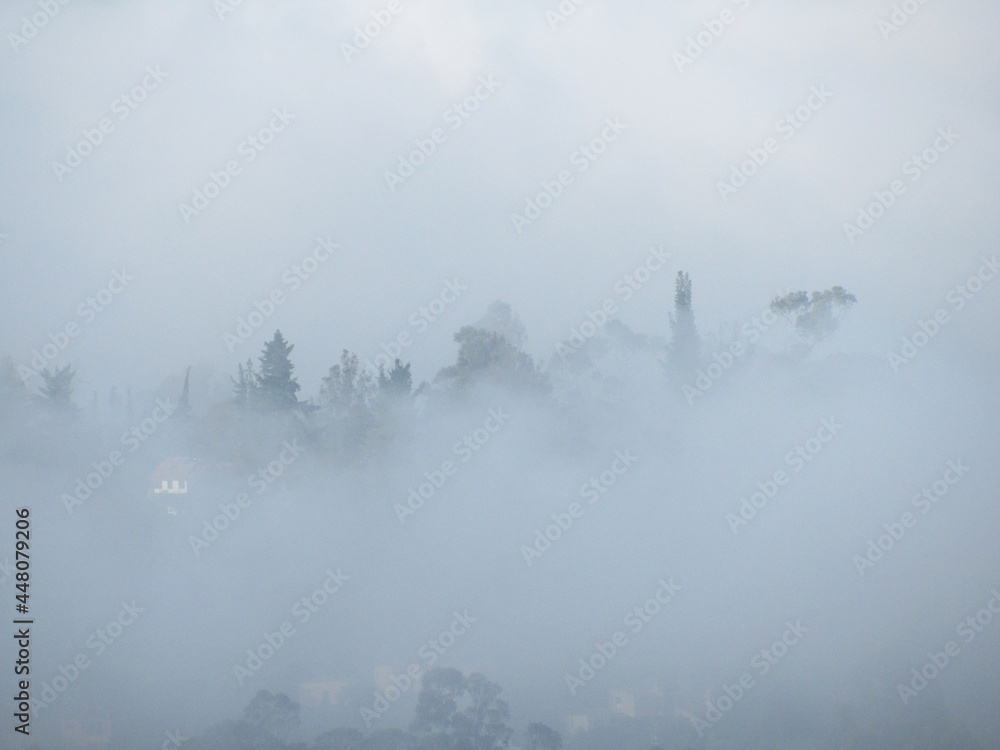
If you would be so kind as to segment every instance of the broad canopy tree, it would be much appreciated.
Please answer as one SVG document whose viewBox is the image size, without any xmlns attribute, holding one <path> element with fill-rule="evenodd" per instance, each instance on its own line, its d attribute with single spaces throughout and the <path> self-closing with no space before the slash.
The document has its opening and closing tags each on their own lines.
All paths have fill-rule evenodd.
<svg viewBox="0 0 1000 750">
<path fill-rule="evenodd" d="M 421 737 L 421 747 L 430 750 L 500 750 L 507 747 L 511 732 L 506 723 L 509 719 L 509 707 L 499 696 L 503 689 L 477 672 L 466 676 L 455 668 L 437 668 L 424 674 L 411 731 Z"/>
<path fill-rule="evenodd" d="M 809 345 L 814 345 L 826 339 L 834 333 L 844 313 L 857 302 L 857 298 L 840 286 L 835 286 L 827 290 L 808 293 L 802 290 L 773 298 L 770 307 L 772 311 L 782 315 L 791 322 L 797 334 Z"/>
<path fill-rule="evenodd" d="M 460 345 L 456 363 L 440 370 L 435 377 L 435 382 L 448 386 L 455 392 L 464 393 L 473 390 L 477 385 L 486 384 L 499 385 L 526 393 L 547 394 L 551 388 L 547 377 L 535 363 L 532 357 L 509 342 L 503 334 L 471 326 L 464 326 L 454 336 L 454 340 Z"/>
</svg>

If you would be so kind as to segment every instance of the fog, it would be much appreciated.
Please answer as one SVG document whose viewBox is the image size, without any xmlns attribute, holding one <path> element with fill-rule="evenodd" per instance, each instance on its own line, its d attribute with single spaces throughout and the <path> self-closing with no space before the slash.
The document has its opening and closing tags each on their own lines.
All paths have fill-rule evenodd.
<svg viewBox="0 0 1000 750">
<path fill-rule="evenodd" d="M 1 748 L 124 750 L 395 750 L 399 748 L 625 750 L 1000 748 L 1000 573 L 997 200 L 1000 9 L 988 2 L 697 1 L 672 7 L 637 0 L 522 2 L 183 0 L 166 7 L 129 0 L 15 0 L 0 10 L 0 286 L 0 471 L 6 488 L 0 534 L 0 591 L 3 601 Z"/>
</svg>

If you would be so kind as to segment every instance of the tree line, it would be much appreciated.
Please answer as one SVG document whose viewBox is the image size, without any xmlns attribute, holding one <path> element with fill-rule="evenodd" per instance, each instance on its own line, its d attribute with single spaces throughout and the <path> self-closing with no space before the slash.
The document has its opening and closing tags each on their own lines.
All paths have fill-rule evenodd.
<svg viewBox="0 0 1000 750">
<path fill-rule="evenodd" d="M 201 417 L 204 430 L 192 430 L 192 449 L 206 453 L 233 451 L 233 445 L 263 434 L 299 435 L 325 447 L 344 464 L 354 464 L 381 453 L 412 435 L 415 404 L 468 400 L 482 387 L 504 390 L 518 398 L 552 403 L 555 377 L 561 386 L 584 370 L 601 377 L 597 354 L 602 346 L 639 350 L 659 360 L 665 389 L 680 393 L 694 381 L 695 374 L 706 362 L 710 352 L 697 328 L 690 275 L 682 271 L 676 277 L 672 311 L 667 316 L 669 338 L 661 344 L 635 333 L 619 322 L 611 319 L 596 337 L 543 367 L 523 348 L 527 332 L 516 313 L 505 302 L 495 301 L 480 320 L 457 331 L 453 338 L 458 347 L 455 362 L 439 369 L 432 381 L 414 385 L 410 364 L 397 358 L 388 366 L 380 364 L 376 369 L 363 365 L 357 354 L 345 350 L 324 376 L 314 397 L 304 398 L 291 356 L 295 347 L 277 329 L 258 357 L 239 363 L 232 378 L 231 397 L 223 404 L 212 404 Z M 74 370 L 70 364 L 43 370 L 33 393 L 17 375 L 12 359 L 0 360 L 0 415 L 16 419 L 58 422 L 76 419 L 81 409 L 74 400 Z M 769 308 L 789 322 L 803 351 L 830 337 L 856 298 L 837 285 L 825 291 L 793 292 L 773 298 Z M 190 367 L 186 370 L 173 419 L 192 422 Z M 130 392 L 123 398 L 113 387 L 106 398 L 108 407 L 129 406 Z M 206 435 L 211 431 L 228 433 L 228 437 Z M 95 411 L 100 399 L 94 394 Z"/>
</svg>

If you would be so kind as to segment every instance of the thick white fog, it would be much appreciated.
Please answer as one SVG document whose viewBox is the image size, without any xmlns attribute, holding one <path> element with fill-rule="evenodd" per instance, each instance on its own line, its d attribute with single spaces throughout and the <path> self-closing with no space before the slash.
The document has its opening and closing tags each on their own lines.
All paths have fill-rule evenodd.
<svg viewBox="0 0 1000 750">
<path fill-rule="evenodd" d="M 15 0 L 0 10 L 0 314 L 0 481 L 0 601 L 1 747 L 43 750 L 801 750 L 983 750 L 1000 747 L 1000 395 L 1000 292 L 996 177 L 1000 163 L 1000 8 L 986 1 L 701 0 L 669 7 L 638 0 L 521 2 L 186 0 L 166 6 L 129 0 Z"/>
</svg>

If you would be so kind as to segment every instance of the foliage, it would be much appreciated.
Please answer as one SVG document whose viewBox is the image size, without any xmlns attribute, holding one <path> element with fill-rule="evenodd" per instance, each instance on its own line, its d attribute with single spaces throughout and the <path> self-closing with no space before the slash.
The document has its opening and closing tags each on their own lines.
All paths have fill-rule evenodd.
<svg viewBox="0 0 1000 750">
<path fill-rule="evenodd" d="M 77 413 L 77 407 L 73 400 L 73 388 L 72 383 L 75 373 L 67 363 L 64 367 L 44 370 L 40 373 L 42 381 L 34 398 L 42 413 L 50 417 L 65 419 L 75 417 Z"/>
<path fill-rule="evenodd" d="M 299 705 L 283 693 L 273 694 L 265 690 L 260 690 L 244 711 L 244 719 L 251 725 L 272 735 L 282 738 L 287 736 L 288 732 L 299 724 Z"/>
<path fill-rule="evenodd" d="M 69 364 L 61 368 L 47 369 L 40 373 L 43 382 L 38 391 L 38 398 L 48 405 L 64 409 L 72 407 L 72 381 L 75 375 Z"/>
<path fill-rule="evenodd" d="M 422 737 L 424 747 L 445 750 L 496 750 L 506 747 L 512 730 L 505 724 L 509 718 L 508 703 L 498 698 L 503 689 L 477 672 L 466 676 L 454 668 L 439 668 L 427 672 L 424 677 L 411 730 Z"/>
<path fill-rule="evenodd" d="M 827 290 L 808 293 L 802 290 L 773 298 L 770 306 L 772 311 L 786 317 L 792 324 L 799 336 L 808 344 L 814 345 L 824 340 L 833 334 L 838 326 L 843 313 L 857 302 L 856 297 L 839 285 Z"/>
<path fill-rule="evenodd" d="M 253 389 L 256 393 L 258 404 L 265 409 L 288 411 L 300 406 L 297 396 L 300 386 L 293 374 L 294 366 L 289 358 L 294 346 L 286 342 L 280 331 L 276 330 L 271 340 L 266 343 L 262 354 L 259 359 L 260 367 L 256 377 Z"/>
<path fill-rule="evenodd" d="M 237 376 L 231 379 L 233 386 L 233 400 L 238 406 L 247 407 L 255 403 L 256 393 L 258 378 L 252 359 L 247 359 L 246 364 L 239 364 Z"/>
<path fill-rule="evenodd" d="M 688 382 L 698 366 L 701 354 L 701 341 L 697 331 L 692 304 L 692 284 L 689 274 L 679 271 L 675 282 L 674 311 L 670 316 L 671 341 L 667 348 L 667 357 L 666 362 L 669 376 L 679 385 Z"/>
<path fill-rule="evenodd" d="M 374 426 L 372 409 L 376 395 L 375 381 L 371 373 L 361 367 L 358 356 L 343 349 L 339 365 L 333 365 L 322 381 L 320 392 L 320 406 L 328 439 L 337 454 L 347 462 L 353 462 L 363 456 L 369 439 L 369 434 Z"/>
<path fill-rule="evenodd" d="M 547 378 L 530 356 L 508 341 L 503 334 L 465 325 L 454 336 L 454 341 L 460 345 L 456 363 L 440 370 L 434 380 L 460 393 L 470 391 L 477 385 L 486 383 L 503 386 L 521 392 L 547 395 L 551 388 Z"/>
<path fill-rule="evenodd" d="M 387 373 L 380 363 L 377 379 L 378 392 L 380 396 L 388 399 L 409 397 L 412 392 L 412 379 L 409 362 L 405 365 L 396 357 L 392 368 Z"/>
<path fill-rule="evenodd" d="M 477 328 L 502 335 L 512 346 L 519 348 L 523 347 L 526 337 L 526 330 L 519 318 L 508 303 L 496 299 L 488 308 L 486 312 L 473 326 Z"/>
</svg>

